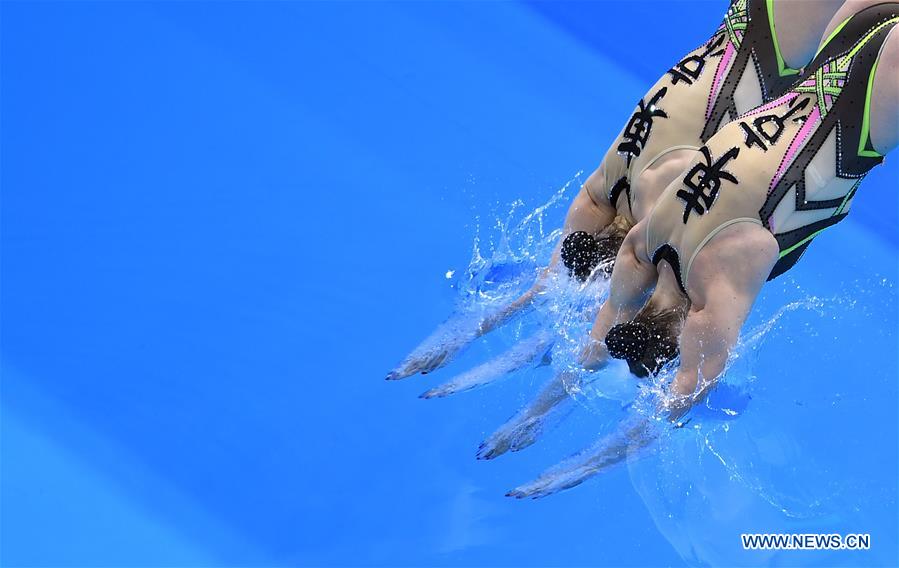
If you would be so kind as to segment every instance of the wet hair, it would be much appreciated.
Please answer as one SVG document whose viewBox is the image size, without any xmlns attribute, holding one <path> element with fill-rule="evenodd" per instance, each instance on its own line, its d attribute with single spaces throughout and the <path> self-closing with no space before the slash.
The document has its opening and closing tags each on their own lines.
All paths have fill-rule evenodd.
<svg viewBox="0 0 899 568">
<path fill-rule="evenodd" d="M 625 237 L 632 225 L 624 217 L 616 216 L 613 221 L 596 236 L 583 231 L 572 232 L 563 241 L 560 253 L 563 264 L 569 270 L 569 274 L 581 281 L 586 281 L 598 265 L 604 276 L 610 276 L 614 264 L 614 260 Z"/>
<path fill-rule="evenodd" d="M 659 311 L 650 301 L 636 316 L 632 321 L 616 325 L 606 334 L 605 343 L 611 357 L 626 360 L 632 373 L 640 377 L 645 377 L 657 373 L 666 364 L 679 355 L 679 335 L 686 316 L 686 305 Z"/>
</svg>

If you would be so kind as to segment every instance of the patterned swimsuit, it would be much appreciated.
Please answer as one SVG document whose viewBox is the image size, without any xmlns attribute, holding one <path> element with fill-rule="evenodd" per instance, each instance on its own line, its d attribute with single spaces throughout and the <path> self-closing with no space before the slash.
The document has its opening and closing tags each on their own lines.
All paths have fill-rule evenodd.
<svg viewBox="0 0 899 568">
<path fill-rule="evenodd" d="M 765 226 L 777 240 L 780 253 L 769 280 L 792 268 L 817 234 L 846 217 L 861 179 L 884 158 L 873 149 L 869 134 L 871 94 L 879 53 L 891 29 L 899 22 L 899 3 L 885 3 L 868 7 L 846 20 L 833 32 L 807 69 L 813 70 L 787 93 L 748 112 L 722 127 L 703 147 L 683 177 L 672 182 L 659 199 L 649 219 L 646 232 L 647 253 L 655 264 L 664 258 L 674 267 L 681 289 L 686 290 L 690 268 L 698 252 L 721 230 L 735 223 L 748 222 Z"/>
<path fill-rule="evenodd" d="M 634 223 L 632 186 L 640 174 L 668 152 L 684 149 L 696 151 L 718 130 L 719 126 L 748 111 L 783 94 L 798 77 L 799 70 L 787 69 L 780 54 L 773 23 L 772 0 L 733 0 L 722 23 L 710 39 L 678 62 L 659 80 L 639 102 L 632 116 L 608 151 L 603 162 L 604 178 L 607 195 L 593 197 L 610 203 L 623 216 Z"/>
</svg>

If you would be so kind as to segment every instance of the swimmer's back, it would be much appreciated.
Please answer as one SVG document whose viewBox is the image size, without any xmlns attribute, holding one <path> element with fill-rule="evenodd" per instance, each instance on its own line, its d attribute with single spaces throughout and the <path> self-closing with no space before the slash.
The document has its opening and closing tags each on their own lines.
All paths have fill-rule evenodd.
<svg viewBox="0 0 899 568">
<path fill-rule="evenodd" d="M 676 152 L 688 159 L 724 124 L 741 114 L 782 94 L 797 78 L 797 71 L 778 64 L 776 43 L 769 3 L 764 0 L 733 0 L 720 26 L 709 40 L 683 58 L 661 77 L 638 103 L 632 115 L 608 151 L 603 162 L 601 182 L 588 183 L 588 191 L 605 191 L 605 195 L 590 195 L 609 203 L 633 224 L 652 208 L 655 199 L 682 168 L 647 178 L 640 178 L 644 173 L 659 166 Z"/>
<path fill-rule="evenodd" d="M 646 252 L 655 263 L 664 258 L 676 267 L 682 287 L 688 288 L 690 267 L 698 252 L 719 232 L 734 223 L 747 222 L 765 226 L 777 240 L 780 258 L 768 278 L 775 278 L 796 263 L 817 233 L 846 217 L 861 179 L 883 159 L 871 146 L 869 133 L 871 89 L 879 53 L 890 31 L 899 23 L 899 3 L 874 5 L 853 15 L 818 55 L 812 65 L 813 72 L 784 96 L 749 112 L 725 126 L 708 141 L 685 174 L 667 187 L 646 224 Z"/>
</svg>

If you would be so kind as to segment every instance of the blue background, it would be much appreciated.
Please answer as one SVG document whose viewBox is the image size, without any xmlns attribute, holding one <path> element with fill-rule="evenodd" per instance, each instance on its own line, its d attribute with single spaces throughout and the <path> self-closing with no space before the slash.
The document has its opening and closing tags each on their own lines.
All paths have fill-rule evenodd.
<svg viewBox="0 0 899 568">
<path fill-rule="evenodd" d="M 707 38 L 724 13 L 724 2 L 566 3 L 51 3 L 2 2 L 2 46 L 2 484 L 0 561 L 8 566 L 237 565 L 682 565 L 686 554 L 657 525 L 623 467 L 584 487 L 536 502 L 505 500 L 502 493 L 589 441 L 590 416 L 575 416 L 554 441 L 488 465 L 473 460 L 477 443 L 527 398 L 521 383 L 433 404 L 415 399 L 430 381 L 383 382 L 384 374 L 453 307 L 443 274 L 467 263 L 476 217 L 519 198 L 536 206 L 579 170 L 591 171 L 641 95 L 672 62 Z M 897 234 L 896 165 L 890 160 L 863 186 L 852 216 L 807 255 L 808 282 L 831 281 L 865 269 L 895 281 Z M 886 331 L 863 339 L 895 379 L 895 301 Z M 895 390 L 880 394 L 886 409 L 874 416 L 884 445 L 896 440 Z M 895 527 L 895 492 L 867 532 Z M 895 450 L 890 448 L 877 475 L 896 478 Z M 888 549 L 868 562 L 892 562 L 896 553 Z"/>
</svg>

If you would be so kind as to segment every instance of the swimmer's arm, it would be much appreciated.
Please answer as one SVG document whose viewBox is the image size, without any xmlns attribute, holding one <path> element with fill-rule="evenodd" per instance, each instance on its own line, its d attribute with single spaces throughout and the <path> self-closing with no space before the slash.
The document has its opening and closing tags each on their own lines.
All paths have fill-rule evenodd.
<svg viewBox="0 0 899 568">
<path fill-rule="evenodd" d="M 681 415 L 706 394 L 724 371 L 731 351 L 736 344 L 741 330 L 760 291 L 778 258 L 777 243 L 768 231 L 760 226 L 743 223 L 727 229 L 731 232 L 716 242 L 717 237 L 697 256 L 691 272 L 688 291 L 692 302 L 680 339 L 680 365 L 671 386 L 671 414 L 673 418 Z"/>
<path fill-rule="evenodd" d="M 611 434 L 600 440 L 597 444 L 544 473 L 538 479 L 514 489 L 507 495 L 519 498 L 538 498 L 573 487 L 621 462 L 655 441 L 661 427 L 672 422 L 678 427 L 680 417 L 705 395 L 725 368 L 729 351 L 735 345 L 741 328 L 774 261 L 752 260 L 744 254 L 739 254 L 724 263 L 740 260 L 739 266 L 722 266 L 720 257 L 710 254 L 710 262 L 692 273 L 697 281 L 693 289 L 695 298 L 681 337 L 681 365 L 665 399 L 660 404 L 656 415 L 662 420 L 653 420 L 634 415 Z M 697 273 L 703 275 L 700 282 Z"/>
<path fill-rule="evenodd" d="M 567 213 L 561 237 L 552 257 L 550 267 L 554 266 L 559 262 L 561 243 L 567 235 L 574 232 L 583 231 L 593 234 L 598 233 L 609 225 L 615 219 L 616 209 L 610 204 L 605 187 L 606 168 L 604 163 L 588 178 L 573 201 Z"/>
<path fill-rule="evenodd" d="M 560 239 L 554 250 L 549 266 L 538 279 L 529 292 L 542 290 L 545 276 L 557 265 L 560 259 L 561 244 L 566 236 L 574 232 L 582 231 L 594 234 L 598 233 L 611 224 L 615 217 L 617 211 L 611 205 L 607 198 L 597 197 L 597 193 L 605 195 L 591 188 L 603 185 L 604 169 L 601 165 L 588 179 L 579 191 L 568 210 Z"/>
<path fill-rule="evenodd" d="M 644 304 L 655 286 L 658 275 L 657 269 L 646 257 L 645 248 L 642 244 L 645 240 L 645 222 L 641 222 L 629 232 L 617 254 L 610 282 L 609 296 L 597 313 L 590 335 L 590 341 L 581 354 L 580 363 L 587 370 L 596 371 L 605 367 L 609 357 L 604 341 L 607 334 L 614 325 L 632 319 Z"/>
<path fill-rule="evenodd" d="M 536 442 L 537 438 L 551 426 L 561 420 L 572 407 L 573 400 L 568 391 L 568 384 L 575 384 L 579 380 L 576 374 L 569 372 L 564 373 L 549 380 L 534 399 L 484 441 L 480 446 L 477 453 L 478 459 L 493 459 L 509 451 L 517 451 L 525 448 Z"/>
<path fill-rule="evenodd" d="M 554 335 L 548 330 L 540 330 L 533 336 L 517 343 L 512 347 L 498 356 L 490 360 L 456 376 L 449 381 L 424 393 L 419 397 L 427 399 L 446 396 L 480 387 L 498 380 L 522 368 L 536 364 L 539 358 L 547 358 L 549 350 L 553 343 Z"/>
<path fill-rule="evenodd" d="M 611 223 L 615 216 L 615 209 L 611 207 L 607 200 L 597 199 L 591 196 L 588 185 L 598 183 L 595 178 L 602 175 L 601 168 L 592 175 L 581 189 L 569 208 L 564 225 L 562 236 L 554 250 L 549 266 L 540 274 L 533 285 L 520 297 L 499 311 L 484 318 L 479 326 L 478 335 L 484 335 L 506 323 L 513 317 L 528 309 L 544 290 L 546 286 L 546 279 L 558 263 L 560 259 L 561 243 L 568 234 L 578 231 L 583 231 L 594 234 L 599 232 Z"/>
<path fill-rule="evenodd" d="M 507 322 L 516 316 L 525 313 L 533 306 L 534 300 L 540 292 L 540 288 L 533 288 L 513 302 L 480 320 L 471 321 L 464 313 L 455 315 L 442 324 L 394 369 L 388 373 L 387 380 L 398 380 L 420 373 L 425 374 L 441 368 L 449 363 L 468 346 L 483 335 Z M 538 341 L 531 351 L 518 349 L 511 352 L 515 357 L 508 359 L 507 354 L 486 366 L 479 367 L 474 374 L 463 377 L 466 383 L 475 377 L 478 384 L 489 382 L 490 377 L 497 377 L 503 375 L 498 371 L 504 367 L 510 372 L 525 365 L 545 352 L 548 347 L 542 348 Z M 453 392 L 459 389 L 449 389 Z"/>
<path fill-rule="evenodd" d="M 626 163 L 616 149 L 622 134 L 618 134 L 607 151 L 600 165 L 588 178 L 575 197 L 567 213 L 561 236 L 554 250 L 549 264 L 538 277 L 532 287 L 518 299 L 499 312 L 485 319 L 480 325 L 480 334 L 483 335 L 504 324 L 515 315 L 530 307 L 546 287 L 546 280 L 559 263 L 561 254 L 561 244 L 568 235 L 575 232 L 582 231 L 592 234 L 598 234 L 613 222 L 617 214 L 617 210 L 610 200 L 610 192 L 613 185 L 626 175 Z"/>
<path fill-rule="evenodd" d="M 652 289 L 657 277 L 656 268 L 638 248 L 644 237 L 642 225 L 638 225 L 626 238 L 617 256 L 612 276 L 609 297 L 600 309 L 591 332 L 591 339 L 580 354 L 579 363 L 587 371 L 598 371 L 608 364 L 608 354 L 604 342 L 605 335 L 615 323 L 631 319 L 643 303 Z M 548 418 L 556 414 L 563 403 L 571 401 L 565 385 L 578 381 L 577 375 L 567 371 L 554 378 L 534 401 L 499 430 L 481 448 L 487 447 L 486 457 L 495 457 L 511 447 L 520 448 L 532 443 Z"/>
<path fill-rule="evenodd" d="M 714 385 L 725 369 L 730 352 L 736 343 L 739 336 L 739 332 L 750 310 L 754 297 L 741 292 L 725 288 L 722 284 L 721 289 L 722 301 L 708 304 L 700 309 L 690 308 L 682 333 L 680 343 L 681 362 L 675 377 L 669 388 L 671 396 L 668 405 L 672 418 L 680 416 L 701 399 Z M 724 302 L 722 298 L 728 298 L 730 302 Z"/>
<path fill-rule="evenodd" d="M 546 273 L 545 270 L 532 287 L 514 301 L 495 312 L 485 317 L 478 325 L 477 336 L 480 337 L 505 324 L 515 316 L 523 313 L 533 306 L 534 301 L 544 289 L 543 279 Z"/>
<path fill-rule="evenodd" d="M 659 423 L 648 420 L 641 416 L 633 415 L 614 432 L 603 438 L 592 447 L 587 449 L 545 472 L 534 481 L 524 484 L 507 493 L 507 496 L 518 498 L 540 498 L 579 485 L 591 477 L 623 461 L 634 452 L 640 451 L 654 441 L 658 436 Z"/>
</svg>

